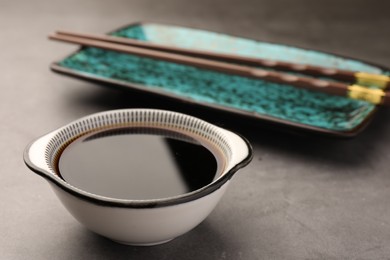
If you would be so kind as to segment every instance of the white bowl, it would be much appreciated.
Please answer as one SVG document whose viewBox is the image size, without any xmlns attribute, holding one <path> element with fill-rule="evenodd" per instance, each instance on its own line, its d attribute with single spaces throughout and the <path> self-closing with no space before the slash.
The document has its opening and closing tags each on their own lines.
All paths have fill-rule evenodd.
<svg viewBox="0 0 390 260">
<path fill-rule="evenodd" d="M 24 159 L 27 166 L 33 171 L 47 180 L 60 200 L 66 208 L 76 219 L 90 230 L 120 243 L 135 245 L 152 245 L 166 242 L 187 232 L 204 220 L 214 208 L 224 193 L 232 177 L 237 170 L 247 165 L 252 158 L 252 151 L 250 145 L 245 139 L 238 135 L 194 117 L 179 113 L 161 110 L 145 109 L 126 109 L 109 111 L 95 114 L 82 118 L 41 137 L 32 142 L 26 149 L 24 153 Z M 225 161 L 219 176 L 211 183 L 197 190 L 173 197 L 143 200 L 131 200 L 106 197 L 90 193 L 75 187 L 63 180 L 57 173 L 55 163 L 64 148 L 77 137 L 95 131 L 116 126 L 130 127 L 135 125 L 145 127 L 157 127 L 190 135 L 196 139 L 207 140 L 219 149 Z"/>
</svg>

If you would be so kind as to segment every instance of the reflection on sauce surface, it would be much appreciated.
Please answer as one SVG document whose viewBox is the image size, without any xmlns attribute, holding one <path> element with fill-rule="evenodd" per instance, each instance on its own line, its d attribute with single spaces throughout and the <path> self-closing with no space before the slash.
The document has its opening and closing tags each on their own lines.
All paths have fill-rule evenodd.
<svg viewBox="0 0 390 260">
<path fill-rule="evenodd" d="M 88 192 L 112 198 L 141 200 L 163 198 L 183 194 L 200 188 L 212 182 L 217 174 L 217 160 L 213 153 L 192 138 L 169 131 L 146 128 L 123 128 L 119 129 L 104 130 L 80 137 L 65 148 L 58 162 L 58 167 L 61 177 L 71 185 Z"/>
</svg>

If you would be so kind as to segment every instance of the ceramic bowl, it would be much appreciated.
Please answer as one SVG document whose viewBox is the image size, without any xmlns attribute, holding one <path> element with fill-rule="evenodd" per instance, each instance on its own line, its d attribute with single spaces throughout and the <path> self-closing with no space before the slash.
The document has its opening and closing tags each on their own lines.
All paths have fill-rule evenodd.
<svg viewBox="0 0 390 260">
<path fill-rule="evenodd" d="M 145 109 L 127 109 L 103 112 L 84 117 L 39 138 L 28 145 L 24 153 L 24 159 L 27 166 L 34 172 L 46 179 L 66 209 L 82 224 L 92 231 L 120 243 L 135 245 L 152 245 L 166 242 L 187 232 L 204 220 L 215 207 L 227 188 L 234 173 L 239 169 L 247 165 L 252 158 L 252 151 L 250 145 L 243 137 L 194 117 L 180 113 L 161 110 Z M 141 200 L 133 200 L 112 198 L 94 194 L 71 185 L 61 178 L 56 169 L 56 163 L 64 148 L 75 139 L 81 136 L 98 130 L 116 127 L 130 127 L 135 125 L 145 127 L 157 127 L 193 137 L 197 140 L 205 140 L 210 143 L 220 151 L 224 162 L 220 169 L 219 176 L 211 183 L 194 191 L 175 196 L 164 198 Z"/>
</svg>

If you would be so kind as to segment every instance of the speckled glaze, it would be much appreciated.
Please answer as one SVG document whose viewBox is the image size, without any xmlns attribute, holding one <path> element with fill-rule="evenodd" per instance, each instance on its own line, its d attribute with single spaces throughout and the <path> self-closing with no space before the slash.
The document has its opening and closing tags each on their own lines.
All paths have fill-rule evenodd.
<svg viewBox="0 0 390 260">
<path fill-rule="evenodd" d="M 163 61 L 94 48 L 85 48 L 59 62 L 59 66 L 79 73 L 97 78 L 115 80 L 140 86 L 147 91 L 157 90 L 177 97 L 191 100 L 203 105 L 210 105 L 223 107 L 246 113 L 256 114 L 264 118 L 280 120 L 286 122 L 291 122 L 297 126 L 316 128 L 339 132 L 349 132 L 359 127 L 369 116 L 374 110 L 375 106 L 366 102 L 354 100 L 296 88 L 292 86 L 273 83 L 231 75 Z M 111 34 L 118 36 L 186 48 L 194 48 L 219 52 L 232 53 L 248 56 L 324 66 L 350 70 L 378 73 L 384 73 L 380 68 L 357 61 L 315 51 L 239 38 L 206 31 L 158 24 L 130 25 Z"/>
</svg>

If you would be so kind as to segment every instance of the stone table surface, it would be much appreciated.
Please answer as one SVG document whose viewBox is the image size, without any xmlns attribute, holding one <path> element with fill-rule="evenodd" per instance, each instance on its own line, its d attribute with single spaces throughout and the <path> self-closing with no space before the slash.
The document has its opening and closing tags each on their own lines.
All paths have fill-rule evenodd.
<svg viewBox="0 0 390 260">
<path fill-rule="evenodd" d="M 356 138 L 345 140 L 281 132 L 264 126 L 217 115 L 141 94 L 97 87 L 93 84 L 57 75 L 49 71 L 49 64 L 75 50 L 75 46 L 47 41 L 47 35 L 57 29 L 104 33 L 125 24 L 138 21 L 151 21 L 199 28 L 266 41 L 276 42 L 327 51 L 358 58 L 390 67 L 390 21 L 388 1 L 306 0 L 244 0 L 186 1 L 118 0 L 114 1 L 0 0 L 0 111 L 1 115 L 0 134 L 0 259 L 390 259 L 390 174 L 388 164 L 390 160 L 390 111 L 384 108 L 379 111 L 369 126 Z M 65 210 L 46 182 L 25 167 L 22 158 L 24 148 L 34 138 L 87 114 L 110 109 L 137 107 L 150 106 L 187 112 L 229 128 L 246 136 L 254 147 L 254 161 L 236 176 L 222 200 L 208 218 L 192 231 L 168 243 L 152 247 L 135 247 L 116 244 L 85 229 Z"/>
</svg>

